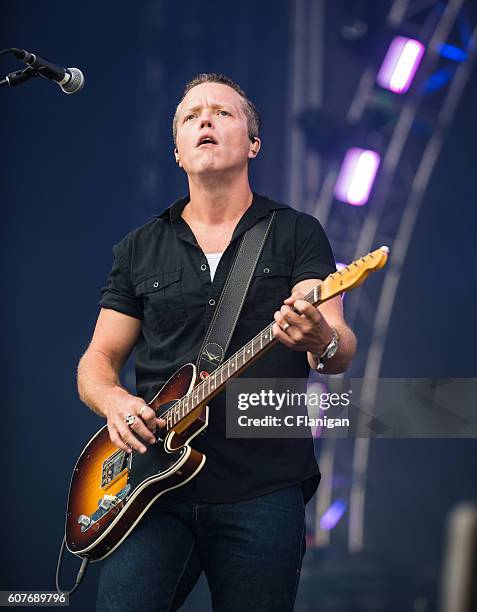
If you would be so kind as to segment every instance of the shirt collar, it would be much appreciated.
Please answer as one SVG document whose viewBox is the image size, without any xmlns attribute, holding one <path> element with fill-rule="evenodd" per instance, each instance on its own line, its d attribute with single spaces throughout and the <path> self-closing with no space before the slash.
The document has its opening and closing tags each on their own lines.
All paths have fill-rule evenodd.
<svg viewBox="0 0 477 612">
<path fill-rule="evenodd" d="M 271 211 L 285 208 L 289 208 L 289 206 L 285 204 L 281 204 L 266 197 L 253 192 L 253 198 L 252 205 L 246 211 L 244 214 L 244 218 L 254 217 L 255 219 L 259 219 L 265 216 Z M 189 195 L 178 199 L 156 217 L 168 220 L 172 223 L 177 223 L 181 218 L 182 211 L 190 199 Z"/>
</svg>

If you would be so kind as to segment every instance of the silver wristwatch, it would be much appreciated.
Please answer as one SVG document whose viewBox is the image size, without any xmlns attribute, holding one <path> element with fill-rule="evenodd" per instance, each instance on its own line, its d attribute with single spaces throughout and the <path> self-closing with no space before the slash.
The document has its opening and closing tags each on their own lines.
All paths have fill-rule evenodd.
<svg viewBox="0 0 477 612">
<path fill-rule="evenodd" d="M 313 355 L 318 362 L 317 371 L 319 371 L 323 369 L 327 360 L 331 359 L 336 353 L 338 349 L 339 342 L 339 338 L 338 334 L 335 329 L 332 328 L 333 337 L 330 342 L 319 356 L 315 354 Z"/>
</svg>

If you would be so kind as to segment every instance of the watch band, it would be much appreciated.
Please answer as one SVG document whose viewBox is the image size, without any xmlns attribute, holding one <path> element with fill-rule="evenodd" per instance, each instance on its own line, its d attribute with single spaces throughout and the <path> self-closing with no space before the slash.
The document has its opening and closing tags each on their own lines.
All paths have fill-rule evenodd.
<svg viewBox="0 0 477 612">
<path fill-rule="evenodd" d="M 323 369 L 327 360 L 331 359 L 336 353 L 338 349 L 339 341 L 339 337 L 337 331 L 332 327 L 332 333 L 333 335 L 331 340 L 324 350 L 321 355 L 313 354 L 313 356 L 317 361 L 317 365 L 316 370 L 319 371 Z"/>
</svg>

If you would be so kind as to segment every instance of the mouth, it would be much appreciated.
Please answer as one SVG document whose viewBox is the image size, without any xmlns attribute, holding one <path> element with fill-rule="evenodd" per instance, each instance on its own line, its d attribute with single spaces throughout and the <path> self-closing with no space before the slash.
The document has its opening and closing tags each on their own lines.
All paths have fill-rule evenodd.
<svg viewBox="0 0 477 612">
<path fill-rule="evenodd" d="M 209 145 L 216 145 L 217 143 L 215 139 L 211 136 L 207 135 L 204 135 L 200 137 L 196 146 L 199 147 Z"/>
</svg>

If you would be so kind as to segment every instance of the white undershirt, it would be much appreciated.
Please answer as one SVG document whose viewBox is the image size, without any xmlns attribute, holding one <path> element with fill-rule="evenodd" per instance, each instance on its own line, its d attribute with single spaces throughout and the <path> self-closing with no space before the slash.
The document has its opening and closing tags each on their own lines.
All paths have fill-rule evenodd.
<svg viewBox="0 0 477 612">
<path fill-rule="evenodd" d="M 218 264 L 223 253 L 208 253 L 210 254 L 205 254 L 207 258 L 209 264 L 211 279 L 211 281 L 213 281 L 216 270 L 218 266 Z"/>
</svg>

